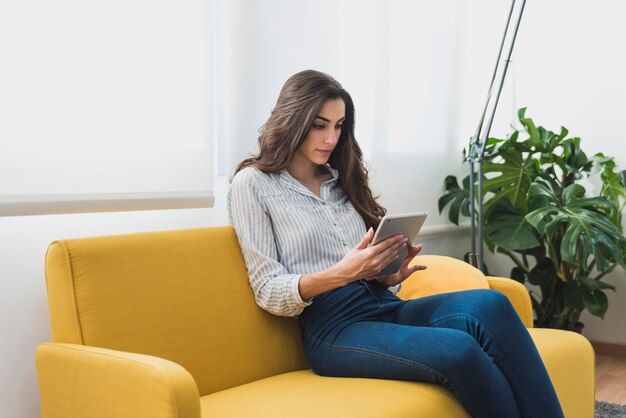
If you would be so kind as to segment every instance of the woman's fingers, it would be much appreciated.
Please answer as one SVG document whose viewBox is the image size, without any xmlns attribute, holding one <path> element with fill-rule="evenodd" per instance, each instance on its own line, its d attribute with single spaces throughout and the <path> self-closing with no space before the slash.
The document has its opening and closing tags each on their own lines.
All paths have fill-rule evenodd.
<svg viewBox="0 0 626 418">
<path fill-rule="evenodd" d="M 407 239 L 401 235 L 397 235 L 386 240 L 374 246 L 372 250 L 377 251 L 376 257 L 378 260 L 390 262 L 394 260 L 398 257 L 398 253 L 401 249 L 407 245 Z"/>
<path fill-rule="evenodd" d="M 356 249 L 364 249 L 368 247 L 370 243 L 373 238 L 374 233 L 373 228 L 370 227 L 370 228 L 366 233 L 358 244 L 357 243 Z"/>
<path fill-rule="evenodd" d="M 407 255 L 404 260 L 403 264 L 408 267 L 409 263 L 421 252 L 422 248 L 423 248 L 421 244 L 420 244 L 416 246 L 410 246 Z"/>
<path fill-rule="evenodd" d="M 397 259 L 398 259 L 400 249 L 407 245 L 407 239 L 401 235 L 397 235 L 386 240 L 370 248 L 370 251 L 376 252 L 371 258 L 373 270 L 377 273 L 390 263 Z"/>
<path fill-rule="evenodd" d="M 389 252 L 387 251 L 395 252 L 407 244 L 407 238 L 402 235 L 395 235 L 388 238 L 376 244 L 372 247 L 373 251 L 379 253 Z"/>
<path fill-rule="evenodd" d="M 407 245 L 407 238 L 401 235 L 396 235 L 388 238 L 372 246 L 368 246 L 373 238 L 374 232 L 371 227 L 351 253 L 352 255 L 348 257 L 355 262 L 360 266 L 358 275 L 361 277 L 369 277 L 375 275 L 387 265 L 395 260 L 399 257 L 399 252 L 405 245 L 409 247 L 407 255 L 403 262 L 402 271 L 408 269 L 408 262 L 421 251 L 422 245 L 413 246 Z"/>
<path fill-rule="evenodd" d="M 408 253 L 408 256 L 411 256 L 411 258 L 415 257 L 416 255 L 420 253 L 423 248 L 422 244 L 418 244 L 417 246 L 411 246 Z"/>
<path fill-rule="evenodd" d="M 405 278 L 416 272 L 417 271 L 424 270 L 428 267 L 424 265 L 418 265 L 408 266 L 411 262 L 422 249 L 424 247 L 420 244 L 416 246 L 411 246 L 408 252 L 407 256 L 404 261 L 402 270 L 404 271 L 403 276 L 404 274 Z"/>
</svg>

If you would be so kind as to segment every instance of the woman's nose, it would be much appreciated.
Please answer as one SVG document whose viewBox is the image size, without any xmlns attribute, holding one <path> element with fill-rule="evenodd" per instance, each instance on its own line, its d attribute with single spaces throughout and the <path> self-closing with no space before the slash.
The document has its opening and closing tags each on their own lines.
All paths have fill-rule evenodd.
<svg viewBox="0 0 626 418">
<path fill-rule="evenodd" d="M 328 134 L 326 136 L 326 142 L 331 144 L 335 144 L 338 140 L 340 133 L 340 131 L 338 131 L 335 129 L 330 129 Z"/>
</svg>

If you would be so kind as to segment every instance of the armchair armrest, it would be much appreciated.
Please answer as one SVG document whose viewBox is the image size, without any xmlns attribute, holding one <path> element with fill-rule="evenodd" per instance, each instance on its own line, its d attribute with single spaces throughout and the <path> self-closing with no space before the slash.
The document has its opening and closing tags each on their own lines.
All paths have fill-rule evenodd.
<svg viewBox="0 0 626 418">
<path fill-rule="evenodd" d="M 45 343 L 38 346 L 36 350 L 36 361 L 39 379 L 43 418 L 58 418 L 71 416 L 88 418 L 121 417 L 148 418 L 200 418 L 199 392 L 193 377 L 181 366 L 175 363 L 158 357 L 74 344 Z"/>
<path fill-rule="evenodd" d="M 485 278 L 488 280 L 490 288 L 504 293 L 509 299 L 520 317 L 527 328 L 533 328 L 533 316 L 531 300 L 528 291 L 524 286 L 524 285 L 512 279 L 489 276 Z"/>
</svg>

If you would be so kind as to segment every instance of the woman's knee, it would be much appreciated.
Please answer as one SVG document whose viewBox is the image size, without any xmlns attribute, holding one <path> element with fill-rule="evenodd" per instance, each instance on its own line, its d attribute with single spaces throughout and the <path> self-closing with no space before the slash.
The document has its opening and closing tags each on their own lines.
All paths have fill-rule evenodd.
<svg viewBox="0 0 626 418">
<path fill-rule="evenodd" d="M 492 359 L 488 356 L 477 342 L 471 335 L 459 331 L 449 343 L 445 345 L 440 354 L 440 358 L 442 359 L 440 372 L 449 378 L 457 385 L 471 384 L 475 379 L 477 373 L 483 373 L 487 369 L 494 366 Z"/>
<path fill-rule="evenodd" d="M 468 291 L 473 307 L 474 306 L 478 312 L 489 315 L 502 315 L 515 314 L 515 311 L 509 299 L 502 293 L 496 290 L 486 289 L 480 289 L 476 290 Z"/>
</svg>

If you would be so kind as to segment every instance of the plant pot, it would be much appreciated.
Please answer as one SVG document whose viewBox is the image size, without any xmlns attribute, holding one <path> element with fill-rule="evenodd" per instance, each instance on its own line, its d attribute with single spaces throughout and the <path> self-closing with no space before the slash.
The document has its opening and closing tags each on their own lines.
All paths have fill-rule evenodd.
<svg viewBox="0 0 626 418">
<path fill-rule="evenodd" d="M 534 324 L 538 328 L 545 328 L 558 329 L 570 331 L 575 332 L 581 334 L 585 324 L 579 321 L 576 324 L 572 325 L 565 325 L 560 327 L 554 326 L 544 325 L 540 325 Z"/>
<path fill-rule="evenodd" d="M 582 328 L 583 330 L 584 325 L 581 321 L 578 322 L 572 326 L 566 326 L 562 328 L 562 329 L 579 333 L 580 335 L 582 332 Z"/>
</svg>

